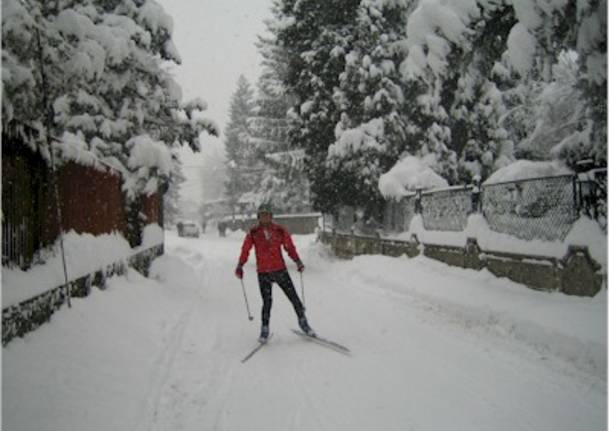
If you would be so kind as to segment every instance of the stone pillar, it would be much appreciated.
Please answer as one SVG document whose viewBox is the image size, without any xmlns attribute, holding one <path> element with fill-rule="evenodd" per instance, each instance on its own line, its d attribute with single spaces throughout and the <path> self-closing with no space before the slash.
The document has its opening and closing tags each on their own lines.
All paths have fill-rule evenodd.
<svg viewBox="0 0 610 431">
<path fill-rule="evenodd" d="M 465 250 L 464 261 L 464 267 L 467 268 L 478 270 L 482 269 L 484 266 L 484 262 L 482 262 L 479 256 L 481 251 L 476 238 L 467 238 Z"/>
<path fill-rule="evenodd" d="M 561 261 L 563 268 L 561 272 L 560 289 L 563 293 L 582 296 L 595 296 L 601 288 L 602 284 L 602 274 L 598 272 L 601 268 L 601 265 L 592 259 L 586 246 L 569 246 L 568 251 L 565 256 Z"/>
</svg>

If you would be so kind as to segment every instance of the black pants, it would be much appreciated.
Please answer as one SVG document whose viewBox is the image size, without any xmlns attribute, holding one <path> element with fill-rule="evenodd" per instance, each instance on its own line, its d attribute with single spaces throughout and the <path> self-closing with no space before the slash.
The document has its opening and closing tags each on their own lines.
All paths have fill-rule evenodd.
<svg viewBox="0 0 610 431">
<path fill-rule="evenodd" d="M 290 276 L 287 270 L 282 270 L 280 271 L 265 273 L 259 273 L 258 276 L 260 290 L 263 302 L 262 313 L 262 325 L 268 326 L 269 322 L 272 304 L 272 283 L 277 283 L 284 292 L 292 304 L 297 315 L 300 318 L 305 316 L 305 312 L 303 305 L 297 294 Z"/>
</svg>

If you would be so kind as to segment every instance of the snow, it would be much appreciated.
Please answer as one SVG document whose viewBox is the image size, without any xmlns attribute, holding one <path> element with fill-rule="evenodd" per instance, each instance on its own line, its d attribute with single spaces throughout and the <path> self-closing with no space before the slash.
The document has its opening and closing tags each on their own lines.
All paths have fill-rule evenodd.
<svg viewBox="0 0 610 431">
<path fill-rule="evenodd" d="M 380 176 L 379 183 L 379 189 L 382 195 L 387 198 L 399 198 L 408 194 L 408 190 L 412 192 L 418 189 L 430 189 L 448 187 L 447 181 L 438 175 L 419 158 L 412 156 L 407 156 L 399 161 L 386 173 Z"/>
<path fill-rule="evenodd" d="M 153 246 L 160 245 L 164 243 L 164 232 L 163 228 L 156 223 L 152 223 L 144 227 L 142 234 L 142 242 L 138 249 L 143 250 L 149 248 Z"/>
<path fill-rule="evenodd" d="M 406 44 L 409 50 L 409 54 L 401 65 L 401 71 L 406 79 L 421 77 L 425 78 L 428 67 L 435 76 L 441 76 L 445 74 L 448 63 L 447 57 L 451 50 L 450 42 L 459 47 L 463 47 L 467 44 L 466 36 L 470 31 L 468 27 L 472 20 L 478 17 L 480 13 L 476 2 L 472 0 L 424 0 L 419 3 L 417 8 L 409 15 L 407 23 L 407 37 Z"/>
<path fill-rule="evenodd" d="M 116 232 L 96 236 L 86 233 L 79 234 L 72 230 L 64 234 L 64 249 L 69 280 L 73 280 L 101 269 L 113 263 L 123 261 L 138 252 L 159 244 L 163 243 L 164 234 L 162 229 L 157 223 L 144 226 L 142 244 L 133 250 L 123 236 Z M 42 263 L 34 264 L 27 272 L 17 268 L 2 267 L 2 306 L 5 307 L 16 304 L 64 284 L 65 280 L 59 241 L 58 239 L 51 249 L 43 253 L 40 257 Z"/>
<path fill-rule="evenodd" d="M 510 31 L 507 42 L 509 62 L 513 68 L 523 76 L 526 76 L 532 67 L 537 48 L 537 43 L 536 39 L 528 30 L 525 25 L 517 23 Z"/>
<path fill-rule="evenodd" d="M 359 256 L 350 261 L 337 261 L 311 236 L 294 236 L 306 267 L 304 278 L 309 323 L 322 335 L 346 345 L 354 352 L 350 358 L 303 340 L 289 332 L 296 324 L 295 314 L 280 290 L 276 289 L 271 322 L 274 339 L 245 364 L 239 362 L 256 343 L 260 301 L 252 263 L 246 264 L 244 284 L 257 321 L 248 322 L 240 284 L 232 274 L 244 233 L 236 232 L 223 239 L 211 234 L 197 239 L 183 239 L 167 232 L 166 255 L 154 261 L 149 280 L 130 270 L 126 276 L 109 279 L 107 291 L 94 290 L 89 298 L 74 298 L 70 309 L 63 307 L 40 329 L 10 343 L 3 350 L 3 427 L 7 429 L 167 430 L 236 429 L 423 430 L 606 430 L 607 295 L 605 291 L 590 299 L 534 291 L 488 273 L 454 268 L 426 258 Z M 292 279 L 299 282 L 291 263 Z"/>
<path fill-rule="evenodd" d="M 151 0 L 147 0 L 142 7 L 139 8 L 138 12 L 139 16 L 147 25 L 151 29 L 154 34 L 162 30 L 171 35 L 173 32 L 173 20 L 156 1 Z"/>
<path fill-rule="evenodd" d="M 382 151 L 386 148 L 382 141 L 384 134 L 384 126 L 383 119 L 379 118 L 375 118 L 353 129 L 343 130 L 339 127 L 335 128 L 335 133 L 338 138 L 336 142 L 330 145 L 328 152 L 328 158 L 344 158 L 351 154 L 361 151 L 371 150 Z"/>
<path fill-rule="evenodd" d="M 127 241 L 119 233 L 106 234 L 95 236 L 87 233 L 79 234 L 72 230 L 64 234 L 64 248 L 69 281 L 103 268 L 107 265 L 126 259 L 131 255 L 131 250 Z M 13 269 L 2 266 L 2 301 L 3 307 L 10 306 L 59 286 L 65 283 L 61 253 L 58 240 L 49 252 L 44 253 L 41 257 L 44 263 L 34 265 L 27 271 L 23 271 L 17 268 Z"/>
<path fill-rule="evenodd" d="M 126 145 L 130 148 L 130 154 L 128 164 L 130 168 L 135 169 L 142 167 L 151 168 L 157 168 L 162 175 L 169 175 L 171 168 L 171 154 L 169 149 L 163 142 L 154 140 L 147 135 L 140 135 L 128 140 Z"/>
<path fill-rule="evenodd" d="M 541 162 L 526 160 L 517 160 L 517 161 L 497 170 L 483 183 L 486 185 L 536 178 L 556 176 L 574 174 L 563 162 L 555 160 L 553 161 L 541 161 Z"/>
<path fill-rule="evenodd" d="M 419 241 L 425 243 L 462 247 L 466 245 L 468 237 L 476 239 L 479 246 L 483 251 L 489 251 L 522 254 L 526 253 L 530 255 L 556 258 L 560 259 L 566 256 L 570 245 L 579 246 L 587 246 L 591 257 L 600 264 L 603 273 L 607 275 L 607 236 L 601 229 L 597 222 L 583 216 L 576 221 L 563 241 L 525 240 L 516 237 L 491 230 L 484 217 L 480 214 L 473 214 L 468 217 L 466 228 L 462 231 L 458 232 L 438 231 L 426 230 L 420 214 L 414 216 L 408 230 L 399 234 L 390 236 L 389 238 L 407 241 L 411 240 L 412 235 L 416 234 Z"/>
</svg>

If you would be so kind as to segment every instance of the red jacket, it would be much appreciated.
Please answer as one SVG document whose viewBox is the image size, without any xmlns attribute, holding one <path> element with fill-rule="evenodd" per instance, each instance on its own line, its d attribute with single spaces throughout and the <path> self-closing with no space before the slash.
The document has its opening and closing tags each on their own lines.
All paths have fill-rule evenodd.
<svg viewBox="0 0 610 431">
<path fill-rule="evenodd" d="M 278 271 L 287 269 L 282 254 L 281 249 L 282 245 L 294 262 L 301 261 L 289 233 L 283 226 L 273 223 L 267 226 L 256 225 L 247 233 L 243 243 L 239 260 L 239 265 L 244 265 L 248 259 L 250 249 L 254 246 L 255 250 L 257 269 L 257 273 L 264 273 Z"/>
</svg>

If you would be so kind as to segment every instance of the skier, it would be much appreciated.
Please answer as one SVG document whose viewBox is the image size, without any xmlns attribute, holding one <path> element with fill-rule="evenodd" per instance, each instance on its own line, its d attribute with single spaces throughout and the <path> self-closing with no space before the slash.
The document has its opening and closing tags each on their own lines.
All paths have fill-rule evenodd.
<svg viewBox="0 0 610 431">
<path fill-rule="evenodd" d="M 282 245 L 295 263 L 299 272 L 303 272 L 305 267 L 301 261 L 288 231 L 282 226 L 272 222 L 272 211 L 270 205 L 262 204 L 258 209 L 257 215 L 258 223 L 250 229 L 244 240 L 235 274 L 239 279 L 243 279 L 243 266 L 247 261 L 250 250 L 254 245 L 255 250 L 259 287 L 263 302 L 262 313 L 262 323 L 259 341 L 264 343 L 269 336 L 269 324 L 272 301 L 272 283 L 277 283 L 284 292 L 291 302 L 297 315 L 300 328 L 309 336 L 315 336 L 315 332 L 310 327 L 307 320 L 304 307 L 298 296 L 286 267 L 281 250 Z"/>
</svg>

